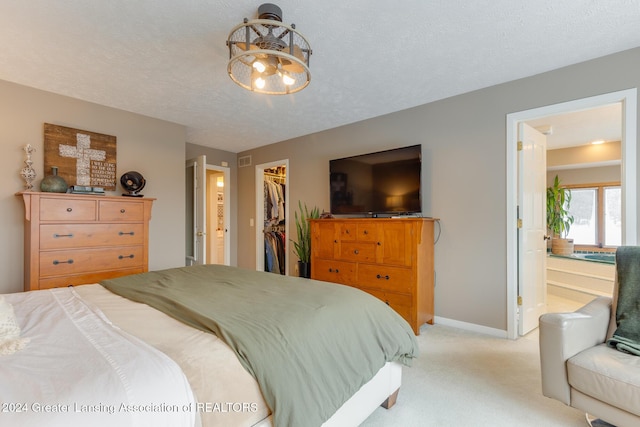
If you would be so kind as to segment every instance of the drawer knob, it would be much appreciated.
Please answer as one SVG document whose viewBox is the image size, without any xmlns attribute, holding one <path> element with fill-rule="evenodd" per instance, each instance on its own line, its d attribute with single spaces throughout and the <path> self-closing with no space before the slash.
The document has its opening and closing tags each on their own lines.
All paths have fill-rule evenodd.
<svg viewBox="0 0 640 427">
<path fill-rule="evenodd" d="M 65 210 L 68 212 L 72 212 L 73 209 L 70 207 Z"/>
<path fill-rule="evenodd" d="M 66 237 L 72 238 L 73 236 L 72 232 L 71 234 L 60 234 L 54 233 L 53 237 L 55 238 Z"/>
<path fill-rule="evenodd" d="M 124 208 L 120 210 L 120 213 L 125 213 L 126 212 Z"/>
<path fill-rule="evenodd" d="M 129 232 L 125 232 L 121 231 L 117 234 L 120 236 L 124 235 L 128 235 L 133 236 L 135 233 L 133 231 Z"/>
<path fill-rule="evenodd" d="M 65 264 L 73 264 L 73 259 L 69 259 L 65 261 L 54 260 L 53 263 L 54 265 Z"/>
<path fill-rule="evenodd" d="M 329 268 L 329 272 L 333 272 L 338 273 L 339 271 L 339 269 L 335 269 L 335 270 L 331 268 Z"/>
<path fill-rule="evenodd" d="M 376 277 L 378 279 L 383 279 L 388 280 L 390 279 L 389 275 L 381 276 L 383 275 L 377 274 Z"/>
<path fill-rule="evenodd" d="M 368 231 L 366 230 L 365 229 L 363 233 L 365 234 L 363 235 L 368 235 Z"/>
<path fill-rule="evenodd" d="M 354 250 L 354 254 L 357 254 L 355 255 L 359 254 L 359 250 L 355 249 L 357 250 Z"/>
<path fill-rule="evenodd" d="M 128 258 L 132 259 L 134 258 L 134 254 L 129 254 L 131 255 L 119 255 L 119 257 L 117 258 L 121 259 Z"/>
<path fill-rule="evenodd" d="M 381 242 L 377 242 L 377 245 L 380 246 L 381 246 Z"/>
</svg>

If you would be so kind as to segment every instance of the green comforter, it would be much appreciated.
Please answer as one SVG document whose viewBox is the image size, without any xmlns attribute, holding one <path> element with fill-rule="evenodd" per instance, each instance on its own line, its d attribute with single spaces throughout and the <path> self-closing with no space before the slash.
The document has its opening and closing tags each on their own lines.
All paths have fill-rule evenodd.
<svg viewBox="0 0 640 427">
<path fill-rule="evenodd" d="M 217 265 L 207 265 L 172 269 L 129 276 L 103 281 L 102 285 L 111 291 L 132 300 L 145 303 L 195 328 L 215 333 L 234 350 L 243 366 L 255 377 L 273 414 L 275 426 L 320 426 L 388 361 L 398 361 L 408 365 L 418 354 L 417 341 L 411 328 L 400 316 L 379 300 L 354 288 L 323 282 Z"/>
<path fill-rule="evenodd" d="M 608 345 L 624 352 L 640 356 L 640 247 L 636 246 L 620 246 L 616 252 L 616 270 L 618 286 L 618 296 L 616 310 L 616 323 L 617 327 L 611 339 L 607 340 Z"/>
</svg>

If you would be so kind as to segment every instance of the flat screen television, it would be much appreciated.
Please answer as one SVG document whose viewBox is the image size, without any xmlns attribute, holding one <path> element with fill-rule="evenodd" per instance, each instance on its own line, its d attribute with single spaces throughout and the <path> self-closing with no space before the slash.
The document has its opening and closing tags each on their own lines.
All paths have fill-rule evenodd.
<svg viewBox="0 0 640 427">
<path fill-rule="evenodd" d="M 330 160 L 330 210 L 333 215 L 364 215 L 375 216 L 416 214 L 421 212 L 421 144 L 345 158 Z"/>
</svg>

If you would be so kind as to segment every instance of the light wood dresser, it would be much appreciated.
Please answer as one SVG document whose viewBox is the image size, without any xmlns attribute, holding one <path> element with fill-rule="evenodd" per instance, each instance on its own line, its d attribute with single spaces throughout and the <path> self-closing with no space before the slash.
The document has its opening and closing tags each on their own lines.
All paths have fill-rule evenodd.
<svg viewBox="0 0 640 427">
<path fill-rule="evenodd" d="M 353 286 L 369 293 L 385 302 L 406 320 L 418 336 L 421 324 L 434 322 L 434 219 L 420 218 L 386 218 L 368 219 L 353 218 L 351 219 L 327 219 L 311 220 L 312 249 L 311 268 L 311 278 Z"/>
<path fill-rule="evenodd" d="M 153 199 L 146 198 L 102 196 L 34 192 L 21 192 L 25 207 L 24 264 L 24 285 L 25 291 L 92 283 L 105 279 L 148 271 L 148 237 Z"/>
</svg>

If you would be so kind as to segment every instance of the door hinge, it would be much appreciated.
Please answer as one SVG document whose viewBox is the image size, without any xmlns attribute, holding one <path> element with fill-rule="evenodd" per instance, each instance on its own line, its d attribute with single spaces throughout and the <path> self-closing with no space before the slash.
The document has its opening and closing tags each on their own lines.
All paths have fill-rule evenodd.
<svg viewBox="0 0 640 427">
<path fill-rule="evenodd" d="M 523 224 L 522 219 L 518 218 L 517 221 L 517 228 L 520 228 L 518 229 L 522 228 Z"/>
<path fill-rule="evenodd" d="M 522 141 L 518 141 L 517 144 L 517 151 L 522 151 L 523 147 L 523 145 Z"/>
<path fill-rule="evenodd" d="M 523 297 L 519 296 L 517 298 L 517 304 L 518 306 L 522 306 L 522 298 Z"/>
</svg>

